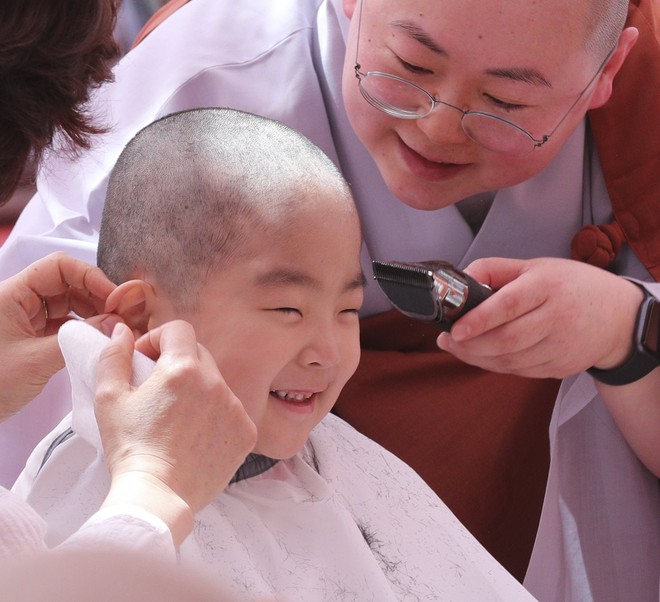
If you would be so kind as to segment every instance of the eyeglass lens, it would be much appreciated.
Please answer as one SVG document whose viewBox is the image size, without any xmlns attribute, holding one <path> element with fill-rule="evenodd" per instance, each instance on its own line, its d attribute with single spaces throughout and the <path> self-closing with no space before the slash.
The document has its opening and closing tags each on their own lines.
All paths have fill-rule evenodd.
<svg viewBox="0 0 660 602">
<path fill-rule="evenodd" d="M 360 91 L 364 98 L 376 108 L 395 117 L 405 119 L 417 119 L 427 116 L 434 108 L 435 102 L 431 96 L 410 82 L 385 74 L 371 72 L 359 78 Z M 459 108 L 439 101 L 444 105 L 452 108 L 462 113 L 461 124 L 464 131 L 471 139 L 487 149 L 509 154 L 526 154 L 532 151 L 536 143 L 526 133 L 513 124 L 490 115 L 477 112 L 463 112 Z"/>
</svg>

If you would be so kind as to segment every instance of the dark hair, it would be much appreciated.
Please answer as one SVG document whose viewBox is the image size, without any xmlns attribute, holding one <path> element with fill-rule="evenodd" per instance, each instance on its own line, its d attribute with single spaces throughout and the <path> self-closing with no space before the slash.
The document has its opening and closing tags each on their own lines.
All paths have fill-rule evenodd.
<svg viewBox="0 0 660 602">
<path fill-rule="evenodd" d="M 586 49 L 594 54 L 595 62 L 600 63 L 616 45 L 620 37 L 626 21 L 629 4 L 629 0 L 592 0 L 586 4 L 586 17 L 585 21 L 586 27 Z"/>
<path fill-rule="evenodd" d="M 89 148 L 91 135 L 106 131 L 94 123 L 87 111 L 87 105 L 92 90 L 112 78 L 112 68 L 120 53 L 113 36 L 119 0 L 1 0 L 0 5 L 0 204 L 7 201 L 19 183 L 24 167 L 30 158 L 38 165 L 45 150 L 52 145 L 56 134 L 62 133 L 61 150 L 72 152 L 79 148 Z"/>
</svg>

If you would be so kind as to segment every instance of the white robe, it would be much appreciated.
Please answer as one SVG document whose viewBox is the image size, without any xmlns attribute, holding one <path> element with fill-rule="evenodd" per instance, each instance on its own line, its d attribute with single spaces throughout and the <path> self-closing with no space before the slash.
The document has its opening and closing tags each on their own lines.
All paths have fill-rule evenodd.
<svg viewBox="0 0 660 602">
<path fill-rule="evenodd" d="M 293 458 L 279 462 L 261 474 L 231 484 L 198 515 L 193 533 L 180 548 L 181 563 L 207 567 L 223 583 L 244 596 L 275 595 L 286 601 L 386 600 L 529 601 L 534 599 L 474 538 L 412 469 L 332 414 L 327 416 L 313 431 L 305 448 Z M 92 514 L 104 497 L 110 482 L 92 409 L 97 360 L 108 339 L 84 323 L 70 322 L 60 331 L 60 340 L 73 384 L 73 426 L 77 434 L 56 447 L 42 468 L 43 447 L 34 456 L 16 486 L 49 523 L 47 541 L 52 545 L 62 541 Z M 143 356 L 134 357 L 135 385 L 146 377 L 154 362 Z"/>
<path fill-rule="evenodd" d="M 60 543 L 59 550 L 80 550 L 81 552 L 101 549 L 128 548 L 137 552 L 148 552 L 152 556 L 173 560 L 175 556 L 175 549 L 170 531 L 163 521 L 138 507 L 130 505 L 122 506 L 118 505 L 97 511 L 65 540 Z M 0 562 L 5 559 L 40 554 L 49 550 L 46 541 L 47 524 L 41 516 L 17 494 L 0 487 Z"/>
</svg>

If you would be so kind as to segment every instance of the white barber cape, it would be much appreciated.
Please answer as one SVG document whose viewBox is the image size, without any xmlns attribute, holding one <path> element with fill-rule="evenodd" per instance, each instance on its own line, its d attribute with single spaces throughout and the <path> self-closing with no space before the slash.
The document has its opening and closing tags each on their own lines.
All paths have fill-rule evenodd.
<svg viewBox="0 0 660 602">
<path fill-rule="evenodd" d="M 288 460 L 278 462 L 262 472 L 229 485 L 197 518 L 195 529 L 179 550 L 181 563 L 206 566 L 219 579 L 244 596 L 274 595 L 285 601 L 389 600 L 528 601 L 535 599 L 486 552 L 411 468 L 331 414 L 313 432 L 303 452 Z M 96 510 L 108 489 L 108 477 L 92 408 L 97 359 L 108 339 L 84 323 L 70 322 L 61 329 L 60 342 L 71 378 L 73 393 L 72 425 L 77 434 L 56 447 L 39 471 L 43 458 L 39 452 L 31 459 L 33 471 L 19 479 L 20 487 L 48 524 L 48 541 L 52 546 L 67 537 Z M 134 360 L 137 384 L 147 375 L 154 362 L 141 355 Z"/>
<path fill-rule="evenodd" d="M 76 160 L 53 156 L 43 167 L 38 182 L 38 191 L 0 252 L 0 278 L 5 278 L 52 251 L 61 250 L 93 263 L 107 176 L 122 148 L 139 129 L 165 113 L 193 107 L 229 106 L 277 118 L 307 135 L 337 163 L 352 186 L 365 232 L 364 269 L 369 276 L 370 258 L 412 260 L 444 258 L 462 268 L 475 258 L 488 256 L 531 257 L 567 257 L 572 236 L 585 224 L 609 222 L 611 209 L 597 158 L 584 127 L 579 128 L 545 171 L 523 184 L 498 191 L 480 231 L 475 237 L 455 206 L 427 212 L 410 209 L 391 195 L 372 160 L 352 132 L 341 103 L 341 76 L 348 23 L 339 0 L 240 0 L 196 0 L 185 5 L 147 37 L 116 69 L 116 82 L 99 90 L 94 105 L 112 131 L 96 140 L 95 149 Z M 660 497 L 657 480 L 639 463 L 606 412 L 588 376 L 568 379 L 562 388 L 551 427 L 551 471 L 539 533 L 526 583 L 539 599 L 549 602 L 597 600 L 657 601 L 660 570 Z M 66 375 L 58 375 L 33 404 L 0 428 L 0 482 L 10 483 L 32 448 L 70 409 L 70 392 Z M 614 268 L 618 273 L 649 282 L 651 277 L 625 245 Z M 391 307 L 369 277 L 363 315 L 385 311 Z M 660 297 L 659 285 L 648 286 Z"/>
</svg>

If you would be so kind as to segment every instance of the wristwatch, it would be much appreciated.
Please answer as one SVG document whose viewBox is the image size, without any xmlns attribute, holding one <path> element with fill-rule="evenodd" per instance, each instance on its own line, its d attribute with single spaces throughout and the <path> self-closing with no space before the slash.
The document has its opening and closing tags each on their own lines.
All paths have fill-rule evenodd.
<svg viewBox="0 0 660 602">
<path fill-rule="evenodd" d="M 608 385 L 625 385 L 639 380 L 660 365 L 660 301 L 651 294 L 644 288 L 645 296 L 638 312 L 634 334 L 632 355 L 621 365 L 611 370 L 601 370 L 594 368 L 586 370 L 592 377 Z"/>
</svg>

